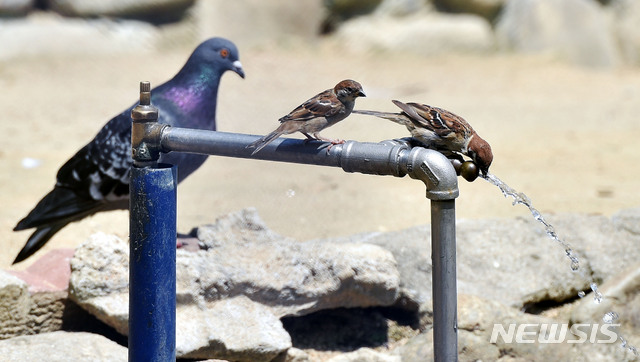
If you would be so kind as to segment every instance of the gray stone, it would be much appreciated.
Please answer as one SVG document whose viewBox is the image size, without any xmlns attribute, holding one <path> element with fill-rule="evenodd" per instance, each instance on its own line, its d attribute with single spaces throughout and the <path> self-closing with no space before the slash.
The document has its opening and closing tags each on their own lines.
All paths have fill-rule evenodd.
<svg viewBox="0 0 640 362">
<path fill-rule="evenodd" d="M 182 305 L 178 306 L 176 328 L 178 332 L 176 340 L 176 354 L 181 358 L 215 358 L 245 361 L 270 361 L 279 354 L 291 347 L 291 339 L 279 320 L 268 307 L 252 301 L 244 296 L 238 296 L 203 305 L 198 303 Z"/>
<path fill-rule="evenodd" d="M 469 13 L 481 16 L 490 21 L 494 19 L 508 0 L 433 0 L 434 4 L 439 8 L 447 11 L 465 13 Z"/>
<path fill-rule="evenodd" d="M 308 46 L 316 41 L 325 14 L 322 1 L 310 0 L 299 0 L 295 1 L 285 0 L 237 0 L 233 1 L 221 0 L 209 0 L 197 2 L 195 12 L 199 19 L 198 23 L 199 31 L 205 38 L 213 35 L 226 37 L 233 40 L 240 48 L 255 47 L 271 47 L 275 45 L 286 46 L 290 44 Z"/>
<path fill-rule="evenodd" d="M 0 341 L 0 354 L 2 360 L 9 361 L 87 361 L 106 362 L 127 361 L 128 355 L 127 348 L 120 345 L 102 336 L 90 333 L 58 331 L 27 336 L 22 336 Z"/>
<path fill-rule="evenodd" d="M 640 2 L 633 0 L 612 0 L 610 6 L 612 8 L 615 21 L 615 30 L 622 54 L 627 62 L 634 65 L 640 65 L 640 29 L 637 24 L 640 24 Z"/>
<path fill-rule="evenodd" d="M 620 347 L 618 343 L 607 344 L 574 343 L 578 338 L 570 333 L 567 320 L 558 320 L 536 315 L 526 314 L 495 301 L 488 300 L 472 295 L 460 295 L 458 302 L 458 352 L 460 361 L 546 361 L 631 361 L 634 357 L 630 352 Z M 405 345 L 395 349 L 393 353 L 402 357 L 402 362 L 433 361 L 433 329 L 412 338 Z M 527 333 L 518 344 L 516 334 L 512 334 L 512 339 L 497 333 L 492 339 L 496 326 L 509 330 L 511 324 L 514 331 L 522 326 Z M 559 341 L 556 343 L 543 343 L 554 338 Z M 563 323 L 566 327 L 566 334 L 562 334 L 561 330 Z"/>
<path fill-rule="evenodd" d="M 300 242 L 282 237 L 268 230 L 254 210 L 246 210 L 220 218 L 214 225 L 198 228 L 198 237 L 206 250 L 195 252 L 177 250 L 177 351 L 179 357 L 200 358 L 228 358 L 238 360 L 270 360 L 291 346 L 291 340 L 279 321 L 279 317 L 301 315 L 324 309 L 344 307 L 367 307 L 393 304 L 397 298 L 399 283 L 399 274 L 392 254 L 378 246 L 353 243 L 344 245 L 315 242 Z M 71 299 L 123 334 L 127 334 L 128 302 L 128 247 L 126 243 L 112 236 L 97 235 L 81 246 L 72 261 L 72 275 L 70 285 Z"/>
<path fill-rule="evenodd" d="M 25 270 L 18 271 L 0 272 L 0 339 L 8 338 L 17 336 L 56 331 L 62 329 L 64 312 L 72 313 L 67 308 L 68 285 L 70 272 L 69 267 L 69 260 L 73 253 L 73 249 L 57 249 L 49 252 L 37 260 Z"/>
<path fill-rule="evenodd" d="M 10 17 L 24 16 L 25 15 L 34 8 L 35 0 L 2 0 L 0 3 L 0 16 L 5 17 L 9 16 Z"/>
<path fill-rule="evenodd" d="M 379 52 L 407 53 L 428 56 L 446 53 L 484 53 L 493 49 L 495 41 L 490 24 L 485 20 L 477 16 L 471 15 L 450 15 L 426 12 L 420 12 L 404 17 L 374 16 L 362 16 L 345 22 L 335 34 L 336 39 L 346 48 L 364 52 Z"/>
<path fill-rule="evenodd" d="M 401 362 L 401 358 L 396 355 L 391 355 L 376 351 L 370 348 L 361 348 L 357 350 L 352 352 L 342 354 L 331 358 L 326 361 L 328 362 Z"/>
<path fill-rule="evenodd" d="M 129 20 L 118 22 L 106 19 L 76 19 L 64 18 L 53 13 L 36 12 L 21 20 L 0 20 L 0 43 L 2 47 L 0 54 L 0 60 L 26 56 L 44 56 L 52 54 L 77 55 L 95 54 L 125 54 L 129 52 L 150 52 L 156 49 L 159 41 L 159 30 L 150 24 L 139 21 Z"/>
<path fill-rule="evenodd" d="M 100 16 L 117 17 L 139 17 L 159 19 L 177 19 L 187 9 L 194 4 L 195 0 L 112 0 L 108 1 L 98 0 L 47 0 L 49 7 L 53 10 L 67 16 L 90 17 Z"/>
<path fill-rule="evenodd" d="M 613 33 L 612 25 L 599 4 L 593 0 L 510 0 L 505 6 L 497 22 L 496 29 L 499 45 L 504 49 L 527 53 L 549 53 L 581 65 L 610 67 L 616 65 L 620 62 L 620 56 Z"/>
<path fill-rule="evenodd" d="M 384 0 L 375 8 L 374 14 L 378 16 L 404 16 L 411 15 L 418 12 L 425 12 L 431 10 L 431 3 L 424 0 Z"/>
<path fill-rule="evenodd" d="M 0 271 L 0 339 L 4 339 L 28 333 L 27 324 L 32 303 L 28 290 L 27 284 L 20 279 L 4 271 Z"/>
<path fill-rule="evenodd" d="M 597 289 L 604 296 L 600 302 L 592 293 L 585 296 L 572 310 L 571 323 L 597 323 L 602 324 L 607 323 L 620 324 L 620 328 L 615 328 L 621 333 L 631 346 L 640 346 L 640 336 L 638 332 L 640 325 L 640 264 L 636 264 L 619 274 L 611 277 Z M 607 336 L 601 336 L 605 340 Z"/>
</svg>

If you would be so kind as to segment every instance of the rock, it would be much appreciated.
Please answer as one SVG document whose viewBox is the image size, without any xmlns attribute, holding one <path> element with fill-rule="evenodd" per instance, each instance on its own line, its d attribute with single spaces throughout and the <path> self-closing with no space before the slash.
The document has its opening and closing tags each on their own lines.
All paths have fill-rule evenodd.
<svg viewBox="0 0 640 362">
<path fill-rule="evenodd" d="M 494 37 L 490 24 L 485 20 L 475 15 L 448 15 L 423 12 L 404 17 L 364 16 L 345 22 L 335 34 L 337 41 L 346 48 L 364 52 L 380 51 L 384 52 L 405 53 L 429 56 L 445 53 L 486 53 L 494 48 Z"/>
<path fill-rule="evenodd" d="M 271 362 L 310 362 L 311 360 L 309 355 L 304 351 L 300 349 L 292 347 Z"/>
<path fill-rule="evenodd" d="M 159 31 L 151 24 L 133 20 L 119 21 L 104 19 L 76 19 L 64 18 L 56 14 L 36 12 L 19 21 L 4 20 L 0 19 L 0 44 L 2 44 L 1 60 L 24 56 L 46 56 L 52 54 L 79 55 L 94 54 L 122 54 L 130 52 L 150 52 L 157 48 L 159 40 Z M 25 43 L 38 45 L 25 47 Z"/>
<path fill-rule="evenodd" d="M 640 264 L 636 264 L 621 273 L 610 278 L 597 289 L 605 296 L 600 303 L 594 297 L 594 293 L 589 294 L 579 301 L 572 311 L 571 318 L 571 323 L 598 323 L 602 324 L 607 323 L 620 324 L 619 330 L 626 340 L 633 346 L 640 346 L 640 335 L 638 332 L 640 325 Z"/>
<path fill-rule="evenodd" d="M 476 296 L 459 294 L 458 305 L 458 349 L 460 361 L 545 361 L 630 361 L 634 355 L 619 347 L 619 343 L 609 344 L 590 344 L 588 339 L 576 344 L 578 338 L 569 332 L 568 320 L 556 320 L 541 316 L 528 314 L 494 301 L 484 299 Z M 433 361 L 433 329 L 412 338 L 403 346 L 396 348 L 392 353 L 401 356 L 403 362 Z M 521 336 L 521 341 L 517 342 L 518 336 L 516 332 L 520 327 L 527 333 Z M 504 329 L 505 336 L 494 331 Z M 567 329 L 564 335 L 561 331 L 563 324 Z M 509 337 L 510 327 L 514 331 Z M 556 339 L 557 342 L 544 343 Z"/>
<path fill-rule="evenodd" d="M 180 306 L 177 313 L 177 323 L 176 354 L 181 358 L 215 358 L 246 361 L 269 361 L 292 346 L 290 337 L 284 329 L 279 319 L 272 313 L 268 307 L 252 301 L 243 295 L 203 305 L 191 304 Z"/>
<path fill-rule="evenodd" d="M 327 360 L 327 362 L 401 362 L 401 358 L 398 356 L 389 355 L 384 353 L 378 352 L 370 348 L 361 348 L 357 350 L 352 352 L 342 354 L 334 357 Z"/>
<path fill-rule="evenodd" d="M 640 30 L 636 24 L 640 24 L 640 2 L 632 0 L 612 0 L 610 5 L 615 19 L 615 30 L 622 54 L 627 62 L 634 65 L 640 65 Z"/>
<path fill-rule="evenodd" d="M 87 17 L 97 17 L 101 16 L 108 17 L 141 18 L 157 21 L 177 20 L 190 7 L 194 4 L 195 0 L 113 0 L 109 1 L 93 0 L 46 0 L 50 8 L 54 11 L 66 16 Z"/>
<path fill-rule="evenodd" d="M 35 0 L 8 0 L 0 1 L 0 17 L 16 17 L 25 15 L 34 8 L 35 4 Z"/>
<path fill-rule="evenodd" d="M 28 333 L 27 324 L 29 317 L 29 312 L 32 304 L 27 285 L 24 281 L 6 272 L 0 272 L 0 339 L 4 339 Z"/>
<path fill-rule="evenodd" d="M 383 0 L 328 0 L 324 2 L 326 17 L 323 22 L 321 33 L 329 33 L 337 30 L 341 23 L 350 18 L 367 14 L 372 13 Z"/>
<path fill-rule="evenodd" d="M 64 315 L 67 308 L 67 289 L 70 275 L 69 260 L 73 254 L 73 249 L 58 249 L 48 253 L 36 261 L 24 271 L 0 272 L 1 288 L 0 302 L 2 306 L 0 316 L 0 339 L 8 338 L 23 335 L 56 331 L 62 328 Z"/>
<path fill-rule="evenodd" d="M 81 332 L 70 332 L 58 331 L 28 336 L 22 336 L 0 341 L 0 356 L 7 361 L 87 361 L 106 362 L 127 361 L 128 355 L 127 348 L 99 335 Z"/>
<path fill-rule="evenodd" d="M 508 0 L 433 0 L 434 4 L 439 8 L 451 12 L 468 13 L 481 16 L 490 21 L 494 19 Z"/>
<path fill-rule="evenodd" d="M 431 3 L 424 0 L 384 0 L 375 8 L 374 14 L 378 16 L 393 16 L 398 17 L 410 15 L 420 12 L 425 12 L 431 10 Z"/>
<path fill-rule="evenodd" d="M 294 2 L 286 0 L 237 0 L 233 1 L 221 0 L 198 1 L 195 12 L 199 19 L 199 31 L 205 38 L 215 35 L 230 38 L 242 49 L 249 47 L 271 47 L 275 45 L 301 44 L 307 46 L 314 43 L 317 39 L 325 13 L 321 1 L 311 0 L 299 0 Z"/>
<path fill-rule="evenodd" d="M 613 215 L 612 220 L 616 229 L 620 229 L 628 232 L 630 237 L 633 237 L 640 241 L 640 208 L 634 208 L 630 209 L 625 209 L 620 211 Z"/>
<path fill-rule="evenodd" d="M 612 27 L 600 5 L 593 0 L 512 0 L 507 2 L 497 22 L 496 29 L 498 43 L 502 49 L 528 53 L 535 53 L 546 52 L 563 58 L 575 63 L 588 66 L 608 67 L 617 65 L 620 61 L 620 56 L 613 33 Z"/>
<path fill-rule="evenodd" d="M 399 276 L 393 254 L 377 246 L 353 243 L 347 245 L 313 242 L 299 242 L 284 238 L 268 230 L 254 210 L 245 210 L 219 219 L 216 224 L 198 229 L 198 237 L 206 250 L 195 252 L 177 250 L 177 357 L 200 358 L 227 358 L 241 360 L 270 360 L 291 346 L 290 339 L 279 321 L 280 317 L 301 315 L 328 308 L 390 305 L 394 303 L 398 294 Z M 128 245 L 115 237 L 97 235 L 79 247 L 72 262 L 71 296 L 74 301 L 123 334 L 127 333 L 128 301 Z"/>
</svg>

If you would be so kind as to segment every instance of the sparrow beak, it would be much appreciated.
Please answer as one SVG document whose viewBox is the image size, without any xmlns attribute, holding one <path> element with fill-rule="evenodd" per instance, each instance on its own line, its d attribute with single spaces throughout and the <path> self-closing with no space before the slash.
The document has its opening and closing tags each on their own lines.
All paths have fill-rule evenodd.
<svg viewBox="0 0 640 362">
<path fill-rule="evenodd" d="M 233 62 L 232 66 L 233 66 L 232 70 L 244 79 L 245 78 L 245 74 L 241 63 L 239 60 L 237 60 Z"/>
<path fill-rule="evenodd" d="M 366 95 L 363 91 L 359 91 L 357 94 L 357 96 L 362 97 L 366 97 Z"/>
</svg>

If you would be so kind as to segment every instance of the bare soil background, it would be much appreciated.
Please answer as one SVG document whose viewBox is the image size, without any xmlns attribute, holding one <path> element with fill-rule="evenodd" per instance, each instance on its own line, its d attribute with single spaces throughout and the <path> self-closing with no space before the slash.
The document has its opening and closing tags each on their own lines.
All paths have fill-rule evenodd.
<svg viewBox="0 0 640 362">
<path fill-rule="evenodd" d="M 244 81 L 232 73 L 223 76 L 218 103 L 218 131 L 264 134 L 277 127 L 277 119 L 313 95 L 348 77 L 362 82 L 368 98 L 359 99 L 355 108 L 396 111 L 390 99 L 420 102 L 443 107 L 465 117 L 492 146 L 495 158 L 491 171 L 514 188 L 527 194 L 539 210 L 548 214 L 569 212 L 611 215 L 620 209 L 639 206 L 637 153 L 640 128 L 637 113 L 640 103 L 640 68 L 592 69 L 568 65 L 547 57 L 533 58 L 513 55 L 417 57 L 385 54 L 352 54 L 326 43 L 313 48 L 295 46 L 246 50 L 239 44 L 247 77 Z M 150 80 L 156 86 L 173 76 L 189 56 L 191 49 L 180 49 L 156 54 L 25 58 L 0 63 L 0 141 L 0 187 L 3 206 L 0 210 L 0 239 L 5 251 L 0 256 L 0 266 L 7 269 L 31 232 L 15 232 L 11 230 L 53 186 L 58 168 L 97 133 L 106 121 L 137 100 L 139 80 Z M 371 231 L 391 231 L 429 222 L 429 205 L 423 184 L 416 180 L 345 173 L 338 169 L 214 157 L 179 187 L 178 228 L 181 233 L 215 220 L 221 214 L 254 206 L 274 231 L 303 240 Z M 504 199 L 497 188 L 480 179 L 470 184 L 461 178 L 457 210 L 458 218 L 528 217 L 527 210 Z M 64 228 L 34 257 L 14 268 L 22 269 L 51 248 L 76 247 L 92 233 L 102 231 L 128 237 L 128 212 L 116 211 L 94 216 Z M 383 120 L 355 114 L 322 134 L 329 137 L 375 142 L 409 135 L 403 127 Z M 28 156 L 42 162 L 38 168 L 24 168 L 21 161 Z"/>
</svg>

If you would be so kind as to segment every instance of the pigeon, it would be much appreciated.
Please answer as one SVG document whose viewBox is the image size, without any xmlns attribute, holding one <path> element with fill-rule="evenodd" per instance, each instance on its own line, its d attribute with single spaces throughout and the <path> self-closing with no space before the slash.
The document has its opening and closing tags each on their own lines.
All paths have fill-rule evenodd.
<svg viewBox="0 0 640 362">
<path fill-rule="evenodd" d="M 311 98 L 280 119 L 281 124 L 277 129 L 247 146 L 247 148 L 255 148 L 252 155 L 258 152 L 274 140 L 284 134 L 290 134 L 298 131 L 304 134 L 310 140 L 320 140 L 332 143 L 329 148 L 335 144 L 345 143 L 343 140 L 334 140 L 323 137 L 319 135 L 320 131 L 335 124 L 349 116 L 353 109 L 356 97 L 365 97 L 362 87 L 357 81 L 347 79 L 340 82 L 333 88 L 324 91 Z"/>
<path fill-rule="evenodd" d="M 402 113 L 395 113 L 359 110 L 352 111 L 353 113 L 371 115 L 390 120 L 406 126 L 413 138 L 429 148 L 433 148 L 440 151 L 456 152 L 469 156 L 478 166 L 485 177 L 493 160 L 493 155 L 490 145 L 478 135 L 468 122 L 458 115 L 444 109 L 423 104 L 413 103 L 404 103 L 393 99 L 392 102 L 401 109 Z"/>
<path fill-rule="evenodd" d="M 24 260 L 41 248 L 53 235 L 68 224 L 98 212 L 119 209 L 128 209 L 130 168 L 133 163 L 131 153 L 131 112 L 135 104 L 107 122 L 92 140 L 82 148 L 59 169 L 53 190 L 41 199 L 32 211 L 14 227 L 14 231 L 36 228 L 15 259 L 14 264 Z M 195 49 L 179 72 L 170 80 L 152 90 L 151 103 L 160 110 L 158 122 L 173 126 L 209 130 L 216 130 L 216 113 L 217 95 L 221 76 L 227 71 L 232 71 L 245 78 L 237 47 L 230 41 L 222 38 L 212 38 L 203 42 Z M 208 156 L 183 153 L 167 153 L 161 155 L 159 162 L 178 165 L 178 182 L 182 181 L 203 164 Z"/>
</svg>

